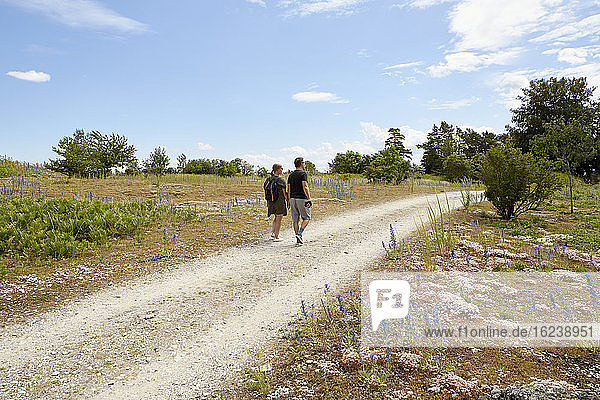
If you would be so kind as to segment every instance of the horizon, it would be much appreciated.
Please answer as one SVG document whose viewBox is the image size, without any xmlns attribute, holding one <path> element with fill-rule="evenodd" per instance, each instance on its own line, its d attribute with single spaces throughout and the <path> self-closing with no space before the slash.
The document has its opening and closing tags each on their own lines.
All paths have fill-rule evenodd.
<svg viewBox="0 0 600 400">
<path fill-rule="evenodd" d="M 551 77 L 587 77 L 590 86 L 600 86 L 600 1 L 529 0 L 511 1 L 439 0 L 380 1 L 358 0 L 287 1 L 275 0 L 227 0 L 216 2 L 181 1 L 177 7 L 163 7 L 162 3 L 73 0 L 0 0 L 0 21 L 5 34 L 0 90 L 4 93 L 0 131 L 4 144 L 1 153 L 15 160 L 43 163 L 56 156 L 50 148 L 77 129 L 124 135 L 136 148 L 136 158 L 145 159 L 156 146 L 165 147 L 173 167 L 182 152 L 190 159 L 243 159 L 258 167 L 278 163 L 291 170 L 293 159 L 300 154 L 324 172 L 336 153 L 352 150 L 366 155 L 382 149 L 389 128 L 399 128 L 406 136 L 406 146 L 413 151 L 413 163 L 418 163 L 423 151 L 416 149 L 433 125 L 445 121 L 455 126 L 503 133 L 520 90 L 532 79 Z"/>
</svg>

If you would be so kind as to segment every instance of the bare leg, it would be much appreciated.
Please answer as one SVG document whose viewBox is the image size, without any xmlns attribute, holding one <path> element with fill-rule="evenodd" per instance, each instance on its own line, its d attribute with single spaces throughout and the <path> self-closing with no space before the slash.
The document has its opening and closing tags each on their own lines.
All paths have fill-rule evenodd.
<svg viewBox="0 0 600 400">
<path fill-rule="evenodd" d="M 281 214 L 279 215 L 275 215 L 275 217 L 273 223 L 273 231 L 276 239 L 280 238 L 279 237 L 279 233 L 281 228 L 283 215 Z"/>
<path fill-rule="evenodd" d="M 304 219 L 306 220 L 302 220 L 302 224 L 301 225 L 302 229 L 307 228 L 305 227 L 309 224 L 310 220 L 308 219 Z M 297 231 L 296 232 L 297 234 Z"/>
<path fill-rule="evenodd" d="M 299 229 L 299 222 L 293 222 L 293 227 L 296 234 L 298 233 Z"/>
</svg>

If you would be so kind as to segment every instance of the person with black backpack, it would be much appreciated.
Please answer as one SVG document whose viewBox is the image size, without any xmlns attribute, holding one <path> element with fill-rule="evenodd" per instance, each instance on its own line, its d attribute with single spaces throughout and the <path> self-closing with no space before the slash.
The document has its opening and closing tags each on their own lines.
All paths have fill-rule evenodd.
<svg viewBox="0 0 600 400">
<path fill-rule="evenodd" d="M 267 200 L 268 212 L 268 217 L 273 214 L 275 215 L 273 222 L 271 236 L 272 240 L 279 242 L 284 239 L 279 238 L 279 233 L 281 228 L 283 216 L 287 215 L 287 210 L 289 202 L 289 194 L 286 188 L 286 181 L 280 176 L 284 170 L 281 164 L 274 164 L 272 169 L 271 176 L 267 178 L 263 185 L 265 192 L 265 199 Z"/>
</svg>

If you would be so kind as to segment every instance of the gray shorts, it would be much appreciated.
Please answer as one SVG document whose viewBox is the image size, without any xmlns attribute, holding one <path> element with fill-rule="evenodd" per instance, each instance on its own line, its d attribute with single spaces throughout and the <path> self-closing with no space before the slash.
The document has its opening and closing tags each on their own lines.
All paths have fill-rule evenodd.
<svg viewBox="0 0 600 400">
<path fill-rule="evenodd" d="M 290 206 L 292 218 L 292 222 L 299 222 L 300 216 L 304 220 L 311 220 L 311 209 L 305 206 L 306 199 L 290 198 Z"/>
</svg>

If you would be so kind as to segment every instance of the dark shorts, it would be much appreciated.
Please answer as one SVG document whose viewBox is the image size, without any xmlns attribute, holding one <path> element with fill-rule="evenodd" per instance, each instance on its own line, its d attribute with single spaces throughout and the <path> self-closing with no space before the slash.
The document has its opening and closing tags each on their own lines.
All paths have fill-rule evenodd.
<svg viewBox="0 0 600 400">
<path fill-rule="evenodd" d="M 285 197 L 281 193 L 275 202 L 267 201 L 268 209 L 268 216 L 273 215 L 271 214 L 280 215 L 287 215 L 287 208 L 285 200 Z"/>
</svg>

